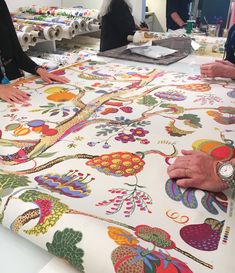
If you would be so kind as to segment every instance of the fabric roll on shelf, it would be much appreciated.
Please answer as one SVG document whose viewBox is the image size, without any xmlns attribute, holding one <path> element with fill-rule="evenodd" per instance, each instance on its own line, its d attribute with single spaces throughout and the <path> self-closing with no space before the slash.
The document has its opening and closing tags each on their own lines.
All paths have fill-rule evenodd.
<svg viewBox="0 0 235 273">
<path fill-rule="evenodd" d="M 35 20 L 21 19 L 17 18 L 13 18 L 14 22 L 22 23 L 23 24 L 28 25 L 32 25 L 34 30 L 43 32 L 42 33 L 42 38 L 46 39 L 47 40 L 59 40 L 62 38 L 63 34 L 63 30 L 60 25 L 57 25 L 53 23 L 44 22 Z"/>
<path fill-rule="evenodd" d="M 17 31 L 17 36 L 21 46 L 24 48 L 28 48 L 31 42 L 31 38 L 29 34 L 25 32 Z"/>
<path fill-rule="evenodd" d="M 64 16 L 84 17 L 96 19 L 98 20 L 99 18 L 99 10 L 95 9 L 89 9 L 78 7 L 80 8 L 69 8 L 49 7 L 40 7 L 34 6 L 32 7 L 26 7 L 20 8 L 20 11 L 35 14 L 49 14 L 55 16 L 57 15 Z"/>
</svg>

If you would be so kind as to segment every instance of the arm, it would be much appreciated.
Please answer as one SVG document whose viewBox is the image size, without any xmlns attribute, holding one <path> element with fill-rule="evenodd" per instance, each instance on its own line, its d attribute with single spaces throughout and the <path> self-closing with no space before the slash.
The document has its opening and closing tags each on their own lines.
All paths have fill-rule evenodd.
<svg viewBox="0 0 235 273">
<path fill-rule="evenodd" d="M 8 30 L 14 52 L 14 59 L 15 59 L 17 63 L 19 68 L 33 74 L 36 74 L 35 68 L 37 67 L 37 64 L 32 61 L 23 51 L 18 40 L 13 23 L 11 18 L 10 13 L 6 4 L 5 1 L 1 1 L 1 7 L 0 5 L 1 11 L 1 23 L 3 22 Z"/>
<path fill-rule="evenodd" d="M 172 14 L 170 15 L 172 19 L 178 26 L 182 27 L 186 24 L 181 18 L 177 12 L 172 12 L 174 13 L 170 13 Z"/>
</svg>

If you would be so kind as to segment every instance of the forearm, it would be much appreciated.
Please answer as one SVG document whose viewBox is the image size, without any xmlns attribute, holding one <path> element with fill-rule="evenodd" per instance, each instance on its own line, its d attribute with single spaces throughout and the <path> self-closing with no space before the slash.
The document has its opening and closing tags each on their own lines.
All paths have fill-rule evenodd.
<svg viewBox="0 0 235 273">
<path fill-rule="evenodd" d="M 234 157 L 231 161 L 231 162 L 235 167 L 235 159 Z"/>
<path fill-rule="evenodd" d="M 228 64 L 224 70 L 224 74 L 223 76 L 227 78 L 230 78 L 235 79 L 235 65 L 233 66 L 229 65 Z"/>
<path fill-rule="evenodd" d="M 179 26 L 181 27 L 185 25 L 185 23 L 182 19 L 177 12 L 173 12 L 171 15 L 172 20 Z"/>
</svg>

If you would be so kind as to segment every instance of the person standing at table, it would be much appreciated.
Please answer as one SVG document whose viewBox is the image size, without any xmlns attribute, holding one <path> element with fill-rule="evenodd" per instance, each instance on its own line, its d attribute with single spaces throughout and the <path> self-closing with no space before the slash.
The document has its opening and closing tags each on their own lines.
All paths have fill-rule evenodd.
<svg viewBox="0 0 235 273">
<path fill-rule="evenodd" d="M 181 28 L 185 26 L 189 17 L 189 8 L 191 1 L 192 0 L 167 0 L 166 5 L 166 18 L 167 30 L 176 30 Z"/>
<path fill-rule="evenodd" d="M 103 0 L 103 2 L 100 10 L 101 22 L 101 32 L 100 51 L 102 52 L 111 49 L 117 48 L 128 44 L 127 35 L 133 35 L 136 30 L 136 27 L 134 19 L 132 15 L 132 8 L 129 0 Z"/>
<path fill-rule="evenodd" d="M 24 103 L 29 100 L 29 96 L 24 92 L 14 87 L 9 81 L 19 78 L 23 76 L 23 70 L 32 74 L 39 75 L 45 82 L 50 83 L 53 81 L 56 81 L 62 83 L 68 83 L 69 81 L 67 78 L 58 76 L 48 72 L 43 68 L 39 66 L 28 57 L 23 51 L 19 43 L 14 27 L 8 8 L 4 0 L 0 0 L 0 35 L 1 39 L 0 44 L 0 99 L 1 99 L 10 103 Z"/>
</svg>

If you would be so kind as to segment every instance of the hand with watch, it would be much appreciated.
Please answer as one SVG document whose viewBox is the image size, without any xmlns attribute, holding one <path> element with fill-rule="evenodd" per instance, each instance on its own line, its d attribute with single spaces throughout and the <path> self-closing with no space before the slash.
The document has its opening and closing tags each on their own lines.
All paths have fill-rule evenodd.
<svg viewBox="0 0 235 273">
<path fill-rule="evenodd" d="M 177 157 L 174 163 L 170 166 L 169 166 L 167 171 L 170 178 L 176 180 L 178 186 L 186 188 L 196 188 L 209 191 L 215 192 L 219 192 L 228 189 L 235 189 L 235 158 L 230 161 L 225 162 L 221 162 L 216 160 L 211 156 L 205 153 L 198 151 L 189 151 L 183 150 L 182 152 L 183 156 Z"/>
</svg>

